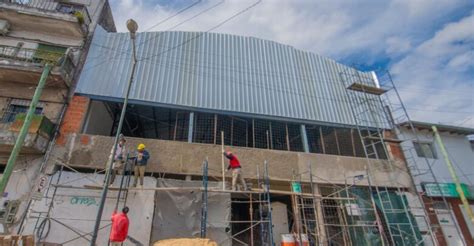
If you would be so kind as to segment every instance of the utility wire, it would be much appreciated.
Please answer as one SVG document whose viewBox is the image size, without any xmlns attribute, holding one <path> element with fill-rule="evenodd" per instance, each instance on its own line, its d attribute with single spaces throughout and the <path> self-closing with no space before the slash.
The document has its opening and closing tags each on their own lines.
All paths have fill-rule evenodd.
<svg viewBox="0 0 474 246">
<path fill-rule="evenodd" d="M 124 54 L 128 54 L 131 50 L 130 46 L 127 50 L 121 50 L 123 49 L 118 50 L 114 48 L 101 45 L 100 44 L 92 43 L 92 45 L 98 46 L 103 48 L 108 49 L 116 53 L 118 52 L 119 53 L 115 56 L 111 58 L 103 60 L 105 61 L 94 66 L 86 69 L 82 72 L 92 69 L 101 65 L 109 61 L 109 60 L 117 58 L 117 56 Z M 149 28 L 144 31 L 145 32 L 146 32 L 164 23 L 182 13 L 186 11 L 200 3 L 203 0 L 199 0 L 191 4 L 180 10 L 174 14 L 157 23 L 153 25 Z M 152 39 L 148 39 L 136 45 L 137 48 L 142 44 L 151 40 Z M 176 27 L 180 25 L 185 23 L 185 20 L 178 25 L 173 26 Z M 123 43 L 119 45 L 116 46 L 120 46 L 124 44 Z M 157 37 L 153 37 L 151 38 L 155 38 Z"/>
<path fill-rule="evenodd" d="M 212 27 L 204 32 L 199 33 L 199 34 L 194 37 L 187 40 L 169 49 L 159 53 L 141 59 L 138 61 L 148 60 L 152 58 L 163 54 L 182 46 L 202 36 L 207 33 L 212 31 L 220 27 L 231 20 L 240 15 L 251 9 L 261 3 L 262 0 L 259 0 L 242 10 L 231 16 L 223 21 Z"/>
<path fill-rule="evenodd" d="M 149 59 L 163 54 L 182 46 L 191 41 L 198 38 L 207 33 L 220 27 L 231 20 L 243 13 L 249 10 L 257 5 L 261 3 L 262 0 L 259 0 L 254 3 L 246 8 L 240 11 L 221 22 L 204 32 L 200 33 L 200 34 L 181 43 L 171 48 L 157 54 L 141 59 L 137 61 L 141 61 Z M 84 69 L 84 71 L 87 71 L 94 68 L 99 66 L 109 61 L 110 60 L 104 60 L 104 62 L 100 63 L 88 68 Z M 218 3 L 218 4 L 211 6 L 210 8 L 205 10 L 200 13 L 201 14 L 217 6 L 222 3 Z M 192 17 L 187 19 L 187 21 L 188 21 L 198 16 L 199 15 L 196 15 Z M 184 21 L 175 26 L 175 27 L 184 23 Z M 155 38 L 160 35 L 158 35 L 153 38 Z M 113 59 L 116 57 L 112 58 Z"/>
<path fill-rule="evenodd" d="M 225 70 L 233 72 L 239 72 L 243 73 L 247 70 L 236 69 L 232 69 L 232 67 L 223 65 L 217 66 L 213 66 L 196 64 L 189 62 L 167 63 L 160 59 L 160 64 L 149 60 L 145 62 L 160 66 L 161 65 L 171 69 L 181 71 L 190 74 L 208 79 L 210 77 L 216 80 L 222 80 L 223 78 L 229 82 L 229 84 L 239 84 L 251 87 L 257 87 L 265 89 L 270 90 L 291 94 L 313 98 L 317 98 L 326 100 L 342 102 L 347 104 L 351 104 L 348 100 L 325 97 L 317 96 L 295 91 L 288 88 L 277 88 L 268 84 L 248 83 L 242 82 L 235 79 L 231 79 L 225 76 L 221 76 L 212 74 L 202 73 L 197 73 L 189 68 L 184 67 L 190 67 L 212 68 L 216 69 L 229 68 Z M 448 111 L 434 110 L 415 108 L 411 107 L 407 107 L 407 109 L 418 111 L 439 112 L 457 114 L 465 114 L 471 112 L 453 111 L 454 110 Z M 289 79 L 300 79 L 304 81 L 311 82 L 315 82 L 314 78 L 310 78 L 298 76 L 285 76 Z M 253 72 L 252 75 L 259 75 L 273 77 L 279 77 L 277 75 L 284 75 L 280 73 L 265 73 Z M 305 88 L 299 88 L 302 90 Z M 428 105 L 431 106 L 436 106 L 434 105 Z"/>
<path fill-rule="evenodd" d="M 197 0 L 199 1 L 194 2 L 188 6 L 180 10 L 173 15 L 172 15 L 157 23 L 153 25 L 144 31 L 145 32 L 149 31 L 158 26 L 164 23 L 180 14 L 202 2 L 202 0 Z"/>
</svg>

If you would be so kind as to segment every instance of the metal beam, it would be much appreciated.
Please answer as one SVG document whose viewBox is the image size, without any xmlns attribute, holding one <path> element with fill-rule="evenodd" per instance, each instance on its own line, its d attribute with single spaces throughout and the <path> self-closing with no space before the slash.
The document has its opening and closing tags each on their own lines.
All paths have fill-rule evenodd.
<svg viewBox="0 0 474 246">
<path fill-rule="evenodd" d="M 304 124 L 301 124 L 300 127 L 300 133 L 302 137 L 303 147 L 303 149 L 305 153 L 309 153 L 310 152 L 309 147 L 308 140 L 306 132 L 306 128 Z"/>
<path fill-rule="evenodd" d="M 194 120 L 194 112 L 190 112 L 189 121 L 188 139 L 188 142 L 191 143 L 192 143 L 193 136 Z"/>
</svg>

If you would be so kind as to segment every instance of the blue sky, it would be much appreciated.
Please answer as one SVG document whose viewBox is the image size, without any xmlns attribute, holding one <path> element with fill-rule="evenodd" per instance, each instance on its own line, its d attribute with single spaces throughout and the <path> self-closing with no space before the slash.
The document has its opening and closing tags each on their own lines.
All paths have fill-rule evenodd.
<svg viewBox="0 0 474 246">
<path fill-rule="evenodd" d="M 338 0 L 264 0 L 258 5 L 214 31 L 218 32 L 257 37 L 272 40 L 326 56 L 348 65 L 356 64 L 365 69 L 389 69 L 392 74 L 412 118 L 416 120 L 470 127 L 474 126 L 474 0 L 360 0 L 354 1 Z M 130 18 L 137 20 L 141 31 L 160 31 L 165 30 L 199 12 L 221 2 L 220 0 L 203 0 L 193 7 L 162 24 L 151 29 L 155 24 L 195 1 L 187 0 L 110 0 L 114 17 L 118 31 L 125 31 L 125 21 Z M 173 30 L 196 31 L 206 30 L 255 2 L 257 0 L 225 0 L 215 8 Z"/>
</svg>

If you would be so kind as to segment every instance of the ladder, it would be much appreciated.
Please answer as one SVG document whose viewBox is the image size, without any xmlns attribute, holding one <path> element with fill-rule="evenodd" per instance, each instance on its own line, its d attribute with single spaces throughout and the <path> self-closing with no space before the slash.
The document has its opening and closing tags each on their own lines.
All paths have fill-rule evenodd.
<svg viewBox="0 0 474 246">
<path fill-rule="evenodd" d="M 388 118 L 392 128 L 401 142 L 400 146 L 403 152 L 408 169 L 412 176 L 415 188 L 424 213 L 424 218 L 429 230 L 428 232 L 434 244 L 438 244 L 437 238 L 434 234 L 439 228 L 431 222 L 430 217 L 437 217 L 437 209 L 434 209 L 435 201 L 430 197 L 423 197 L 421 193 L 423 190 L 421 186 L 421 176 L 425 176 L 434 181 L 440 190 L 438 179 L 431 168 L 434 162 L 425 156 L 419 157 L 414 146 L 413 142 L 420 142 L 419 134 L 417 128 L 415 128 L 396 86 L 389 71 L 385 71 L 379 79 L 382 85 L 387 91 L 382 98 L 382 102 L 388 110 Z M 449 208 L 449 205 L 445 197 L 442 197 L 442 203 L 444 207 Z M 453 213 L 449 213 L 451 220 L 455 221 Z M 456 227 L 458 234 L 462 235 L 460 229 Z M 463 244 L 467 245 L 462 236 Z M 402 128 L 406 128 L 407 131 L 403 131 Z"/>
<path fill-rule="evenodd" d="M 203 190 L 202 195 L 201 216 L 201 220 L 200 237 L 202 238 L 206 238 L 207 234 L 207 224 L 208 204 L 208 162 L 207 157 L 206 159 L 203 163 Z"/>
<path fill-rule="evenodd" d="M 390 128 L 387 121 L 386 112 L 380 96 L 387 92 L 387 90 L 374 85 L 374 79 L 366 73 L 363 73 L 349 67 L 348 69 L 340 73 L 341 82 L 345 89 L 345 99 L 352 113 L 354 124 L 356 125 L 363 147 L 366 158 L 369 178 L 377 169 L 390 171 L 389 177 L 396 168 L 388 152 L 386 143 L 399 142 L 396 138 L 389 138 L 386 134 L 386 130 Z M 378 202 L 382 215 L 388 237 L 389 244 L 400 245 L 410 245 L 417 244 L 421 239 L 417 237 L 417 229 L 413 217 L 408 209 L 408 205 L 403 198 L 403 192 L 399 184 L 395 178 L 388 177 L 390 182 L 394 184 L 395 188 L 391 189 L 375 185 L 373 194 Z M 394 202 L 389 195 L 396 191 L 401 198 L 401 209 L 394 208 Z M 403 222 L 393 220 L 396 215 L 400 216 L 403 215 Z M 372 161 L 377 159 L 377 163 Z M 382 164 L 384 161 L 386 165 Z"/>
<path fill-rule="evenodd" d="M 297 239 L 302 243 L 299 235 L 303 234 L 307 235 L 310 245 L 319 245 L 319 231 L 317 217 L 316 203 L 314 194 L 314 183 L 313 185 L 311 166 L 309 166 L 310 183 L 309 187 L 302 183 L 301 174 L 296 175 L 293 169 L 293 179 L 292 183 L 296 183 L 299 190 L 295 190 L 295 187 L 291 187 L 293 192 L 296 192 L 308 194 L 313 194 L 313 196 L 304 196 L 297 194 L 292 194 L 293 208 L 294 220 L 297 224 L 295 229 L 297 234 Z"/>
<path fill-rule="evenodd" d="M 270 189 L 270 182 L 268 174 L 268 164 L 265 160 L 264 164 L 262 177 L 260 177 L 259 169 L 257 165 L 257 171 L 258 187 L 261 187 L 263 189 L 263 193 L 259 193 L 259 199 L 261 202 L 258 209 L 260 221 L 266 221 L 260 223 L 260 229 L 261 245 L 267 245 L 274 246 L 273 235 L 272 212 L 271 206 Z"/>
</svg>

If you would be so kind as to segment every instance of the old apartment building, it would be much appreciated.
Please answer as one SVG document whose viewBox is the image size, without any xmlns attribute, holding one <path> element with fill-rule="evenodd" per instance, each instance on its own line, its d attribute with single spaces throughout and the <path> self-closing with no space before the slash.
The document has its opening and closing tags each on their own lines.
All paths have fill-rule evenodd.
<svg viewBox="0 0 474 246">
<path fill-rule="evenodd" d="M 107 0 L 102 1 L 67 1 L 45 0 L 39 1 L 1 0 L 0 5 L 0 161 L 2 171 L 6 164 L 16 140 L 37 85 L 46 63 L 52 64 L 52 68 L 50 72 L 36 109 L 34 117 L 23 147 L 17 159 L 16 164 L 2 200 L 1 217 L 2 233 L 15 233 L 20 228 L 32 195 L 31 191 L 41 169 L 49 156 L 48 152 L 54 142 L 54 137 L 68 104 L 71 95 L 83 66 L 89 48 L 95 44 L 91 43 L 94 31 L 98 25 L 113 33 L 115 28 L 110 8 Z"/>
</svg>

